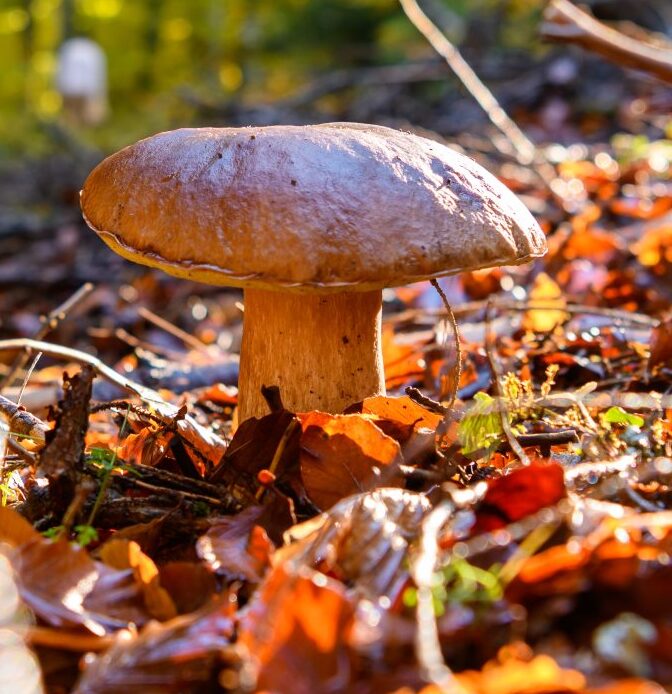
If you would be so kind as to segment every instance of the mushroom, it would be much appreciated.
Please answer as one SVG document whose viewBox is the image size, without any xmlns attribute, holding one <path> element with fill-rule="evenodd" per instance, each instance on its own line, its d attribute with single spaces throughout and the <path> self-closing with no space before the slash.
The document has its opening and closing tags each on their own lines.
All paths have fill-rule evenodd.
<svg viewBox="0 0 672 694">
<path fill-rule="evenodd" d="M 385 393 L 381 345 L 382 289 L 468 270 L 523 263 L 546 252 L 545 237 L 526 207 L 503 184 L 474 161 L 432 140 L 380 126 L 347 123 L 308 126 L 184 129 L 162 133 L 134 144 L 107 158 L 90 173 L 80 197 L 86 223 L 116 252 L 130 260 L 199 282 L 244 287 L 244 320 L 239 383 L 239 422 L 267 412 L 261 386 L 279 385 L 284 406 L 296 412 L 317 409 L 334 413 L 368 396 Z"/>
</svg>

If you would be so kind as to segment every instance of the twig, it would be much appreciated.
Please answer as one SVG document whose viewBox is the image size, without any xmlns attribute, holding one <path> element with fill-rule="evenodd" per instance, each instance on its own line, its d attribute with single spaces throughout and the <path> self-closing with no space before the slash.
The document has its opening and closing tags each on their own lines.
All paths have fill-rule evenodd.
<svg viewBox="0 0 672 694">
<path fill-rule="evenodd" d="M 8 436 L 5 442 L 7 446 L 24 459 L 28 463 L 31 465 L 36 465 L 36 456 L 27 450 L 16 441 L 9 436 Z"/>
<path fill-rule="evenodd" d="M 506 142 L 512 146 L 511 150 L 502 152 L 508 155 L 512 154 L 521 165 L 528 166 L 537 158 L 537 151 L 534 145 L 505 112 L 492 93 L 463 58 L 459 51 L 427 16 L 415 0 L 400 0 L 400 4 L 409 19 L 443 58 L 483 109 L 491 121 L 507 138 Z M 538 171 L 546 183 L 555 178 L 555 173 L 547 163 L 547 166 Z M 501 145 L 493 143 L 501 150 Z"/>
<path fill-rule="evenodd" d="M 541 33 L 543 37 L 550 40 L 578 45 L 620 65 L 647 72 L 668 83 L 672 83 L 672 51 L 655 44 L 638 40 L 602 23 L 567 0 L 551 0 L 544 13 L 544 21 L 541 26 Z"/>
<path fill-rule="evenodd" d="M 71 529 L 74 525 L 76 520 L 88 497 L 92 493 L 95 488 L 95 484 L 93 480 L 89 478 L 83 477 L 77 487 L 74 495 L 63 516 L 61 525 L 62 527 L 61 536 L 66 538 L 70 536 Z"/>
<path fill-rule="evenodd" d="M 622 487 L 625 493 L 638 507 L 647 512 L 651 512 L 655 513 L 666 509 L 660 507 L 646 499 L 629 484 L 626 484 Z"/>
<path fill-rule="evenodd" d="M 52 311 L 46 316 L 41 317 L 41 326 L 34 336 L 33 340 L 41 340 L 58 326 L 58 324 L 66 318 L 69 312 L 89 296 L 94 289 L 93 283 L 86 283 L 64 302 Z M 24 367 L 32 352 L 31 348 L 25 347 L 23 353 L 17 356 L 0 382 L 0 392 L 7 386 L 11 385 L 16 374 L 20 369 Z"/>
<path fill-rule="evenodd" d="M 139 306 L 137 310 L 138 315 L 168 333 L 178 338 L 185 344 L 199 351 L 207 351 L 207 345 L 200 340 L 145 307 Z"/>
<path fill-rule="evenodd" d="M 569 443 L 578 443 L 579 439 L 575 429 L 567 429 L 557 431 L 526 434 L 516 436 L 518 443 L 523 447 L 539 446 L 540 447 L 547 447 Z M 507 444 L 503 444 L 500 449 L 505 445 Z"/>
<path fill-rule="evenodd" d="M 136 395 L 142 399 L 150 403 L 162 417 L 173 418 L 179 413 L 179 408 L 165 401 L 158 392 L 128 379 L 111 368 L 95 357 L 82 351 L 28 338 L 17 338 L 6 340 L 0 340 L 0 351 L 31 349 L 44 352 L 48 356 L 90 365 L 99 375 L 113 384 Z M 205 444 L 215 457 L 220 458 L 227 446 L 226 442 L 214 433 L 199 424 L 193 417 L 187 415 L 176 423 L 183 438 L 193 444 L 196 449 L 202 452 L 202 444 Z"/>
<path fill-rule="evenodd" d="M 449 408 L 423 394 L 419 389 L 410 386 L 405 388 L 405 392 L 412 400 L 433 413 L 441 415 L 445 415 L 449 412 Z"/>
<path fill-rule="evenodd" d="M 500 371 L 493 352 L 493 342 L 492 329 L 490 315 L 491 304 L 489 303 L 486 308 L 485 325 L 485 348 L 486 354 L 492 373 L 493 390 L 497 399 L 502 403 L 504 403 L 501 390 Z M 511 448 L 523 465 L 530 465 L 530 461 L 524 450 L 513 433 L 508 418 L 508 411 L 506 407 L 499 407 L 498 409 L 503 430 Z"/>
<path fill-rule="evenodd" d="M 0 395 L 0 417 L 6 421 L 10 429 L 10 434 L 13 434 L 29 438 L 40 443 L 44 443 L 45 439 L 45 435 L 49 428 L 42 420 L 36 417 L 12 401 Z"/>
<path fill-rule="evenodd" d="M 212 497 L 192 492 L 172 488 L 168 488 L 140 480 L 136 479 L 131 475 L 117 479 L 123 481 L 123 483 L 151 491 L 159 494 L 171 496 L 177 499 L 189 499 L 195 501 L 199 501 L 217 507 L 223 507 L 229 510 L 233 508 L 238 508 L 238 504 L 232 504 L 231 500 Z"/>
<path fill-rule="evenodd" d="M 443 303 L 447 316 L 447 321 L 452 327 L 456 352 L 453 379 L 449 402 L 447 407 L 448 413 L 452 410 L 457 396 L 462 370 L 462 352 L 458 328 L 455 316 L 445 294 L 436 279 L 432 279 L 431 283 Z"/>
<path fill-rule="evenodd" d="M 17 405 L 21 405 L 21 402 L 25 391 L 33 372 L 42 356 L 42 352 L 38 352 L 33 359 L 29 367 L 26 371 L 18 394 L 17 401 Z"/>
<path fill-rule="evenodd" d="M 569 303 L 559 309 L 557 305 L 535 301 L 520 301 L 505 299 L 492 299 L 488 300 L 469 302 L 452 307 L 455 316 L 467 315 L 485 310 L 490 303 L 493 309 L 515 311 L 538 311 L 559 310 L 574 315 L 586 314 L 607 317 L 626 324 L 637 325 L 652 328 L 660 324 L 659 320 L 640 313 L 632 312 L 616 309 L 605 308 L 573 303 Z M 409 309 L 390 319 L 394 323 L 399 323 L 418 315 L 440 316 L 444 309 Z"/>
<path fill-rule="evenodd" d="M 283 433 L 279 441 L 268 469 L 270 473 L 275 474 L 286 448 L 288 442 L 300 425 L 298 419 L 292 419 Z M 256 501 L 261 501 L 266 490 L 264 486 L 260 485 L 255 495 Z"/>
</svg>

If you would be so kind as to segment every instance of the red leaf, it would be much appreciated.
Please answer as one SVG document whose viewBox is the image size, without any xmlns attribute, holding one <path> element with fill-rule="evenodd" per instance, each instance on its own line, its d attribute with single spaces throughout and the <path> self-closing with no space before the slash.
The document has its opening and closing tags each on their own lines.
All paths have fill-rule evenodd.
<svg viewBox="0 0 672 694">
<path fill-rule="evenodd" d="M 489 487 L 477 516 L 477 520 L 473 535 L 519 520 L 548 506 L 553 505 L 565 497 L 564 474 L 562 467 L 556 463 L 548 464 L 532 463 L 531 465 L 517 469 L 505 476 L 497 478 L 489 482 Z"/>
</svg>

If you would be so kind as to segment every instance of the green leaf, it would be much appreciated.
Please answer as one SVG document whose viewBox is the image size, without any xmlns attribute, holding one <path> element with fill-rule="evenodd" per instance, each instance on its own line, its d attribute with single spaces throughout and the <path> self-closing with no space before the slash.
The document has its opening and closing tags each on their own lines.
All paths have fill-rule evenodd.
<svg viewBox="0 0 672 694">
<path fill-rule="evenodd" d="M 73 528 L 76 534 L 76 541 L 80 546 L 84 547 L 94 541 L 98 540 L 98 534 L 96 529 L 90 525 L 78 525 Z"/>
<path fill-rule="evenodd" d="M 458 431 L 458 438 L 462 446 L 462 453 L 466 455 L 483 448 L 489 448 L 500 440 L 503 433 L 501 418 L 496 409 L 496 400 L 482 391 L 474 395 L 474 403 L 460 423 Z"/>
<path fill-rule="evenodd" d="M 617 406 L 612 406 L 603 416 L 603 421 L 612 424 L 623 424 L 621 425 L 640 427 L 644 425 L 644 419 L 638 415 L 630 414 L 622 408 Z"/>
</svg>

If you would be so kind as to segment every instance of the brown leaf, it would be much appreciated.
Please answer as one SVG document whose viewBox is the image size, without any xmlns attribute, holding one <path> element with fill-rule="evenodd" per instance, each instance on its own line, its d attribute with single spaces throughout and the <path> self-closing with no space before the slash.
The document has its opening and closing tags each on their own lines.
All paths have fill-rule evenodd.
<svg viewBox="0 0 672 694">
<path fill-rule="evenodd" d="M 258 672 L 256 691 L 291 692 L 295 694 L 318 694 L 330 691 L 346 691 L 350 676 L 347 644 L 355 613 L 355 606 L 347 597 L 343 587 L 322 574 L 307 571 L 298 575 L 290 575 L 279 565 L 269 575 L 261 586 L 240 622 L 239 641 L 257 662 Z"/>
<path fill-rule="evenodd" d="M 165 624 L 151 623 L 136 637 L 119 639 L 110 649 L 88 666 L 74 690 L 74 694 L 119 694 L 123 692 L 136 692 L 144 694 L 195 694 L 206 691 L 222 691 L 217 686 L 218 679 L 223 685 L 228 680 L 235 686 L 240 662 L 230 646 L 233 630 L 233 623 L 229 612 L 231 604 L 224 600 L 211 611 L 176 618 Z"/>
<path fill-rule="evenodd" d="M 17 584 L 23 601 L 48 625 L 69 627 L 82 626 L 94 634 L 101 635 L 125 627 L 130 623 L 143 624 L 151 617 L 145 610 L 142 594 L 131 571 L 116 571 L 92 560 L 84 549 L 63 540 L 56 542 L 43 539 L 31 541 L 17 548 L 8 555 L 15 571 Z"/>
<path fill-rule="evenodd" d="M 592 688 L 585 690 L 585 694 L 665 694 L 665 689 L 657 683 L 638 679 L 625 679 L 595 689 Z"/>
<path fill-rule="evenodd" d="M 361 415 L 330 415 L 319 411 L 299 415 L 303 431 L 300 443 L 300 462 L 303 484 L 312 502 L 322 509 L 328 508 L 342 498 L 364 490 L 374 485 L 388 466 L 401 462 L 401 451 L 398 443 L 379 429 L 372 421 Z M 393 479 L 385 479 L 385 486 L 395 486 L 400 477 L 396 474 Z"/>
<path fill-rule="evenodd" d="M 7 555 L 16 575 L 16 583 L 23 601 L 48 625 L 70 627 L 84 627 L 98 636 L 126 626 L 131 622 L 140 625 L 151 617 L 145 608 L 142 594 L 130 570 L 115 570 L 93 560 L 83 548 L 62 540 L 55 542 L 42 537 L 18 513 L 6 508 L 0 508 L 0 542 L 5 542 L 11 547 Z"/>
<path fill-rule="evenodd" d="M 406 585 L 408 578 L 407 558 L 410 545 L 416 538 L 424 517 L 432 506 L 425 495 L 394 488 L 383 488 L 344 499 L 324 513 L 291 529 L 287 535 L 293 542 L 277 551 L 273 563 L 291 560 L 294 566 L 303 565 L 339 579 L 356 590 L 357 594 L 375 602 L 382 596 L 388 597 L 394 603 Z"/>
<path fill-rule="evenodd" d="M 648 362 L 648 370 L 651 374 L 656 368 L 672 366 L 672 320 L 669 319 L 662 322 L 652 330 L 650 341 L 650 354 Z"/>
<path fill-rule="evenodd" d="M 145 427 L 140 432 L 129 434 L 118 449 L 117 453 L 120 459 L 131 464 L 136 463 L 154 467 L 164 458 L 168 450 L 170 443 L 174 436 L 173 432 L 164 430 L 154 430 L 149 427 Z"/>
<path fill-rule="evenodd" d="M 256 584 L 260 582 L 270 563 L 269 557 L 273 547 L 264 530 L 257 523 L 263 512 L 263 508 L 259 506 L 252 506 L 237 515 L 216 520 L 206 534 L 198 539 L 196 547 L 199 557 L 204 560 L 211 569 L 229 580 L 242 579 Z"/>
<path fill-rule="evenodd" d="M 177 615 L 177 610 L 169 594 L 160 584 L 158 569 L 152 559 L 143 553 L 139 545 L 135 542 L 123 539 L 112 538 L 100 548 L 100 557 L 105 564 L 119 570 L 131 569 L 144 597 L 144 602 L 148 612 L 153 618 L 163 621 L 173 618 Z"/>
<path fill-rule="evenodd" d="M 294 414 L 286 410 L 273 412 L 259 419 L 251 418 L 243 422 L 237 430 L 223 458 L 212 474 L 210 481 L 243 485 L 251 492 L 258 490 L 257 475 L 259 471 L 270 467 L 285 433 L 292 423 L 297 421 Z M 284 450 L 273 472 L 280 481 L 286 475 L 290 474 L 298 458 L 298 446 L 300 431 L 299 426 L 284 444 Z"/>
<path fill-rule="evenodd" d="M 196 611 L 212 600 L 217 590 L 216 578 L 208 568 L 201 563 L 197 563 L 185 561 L 172 561 L 159 566 L 160 583 L 170 595 L 176 607 L 179 614 L 185 614 Z"/>
</svg>

